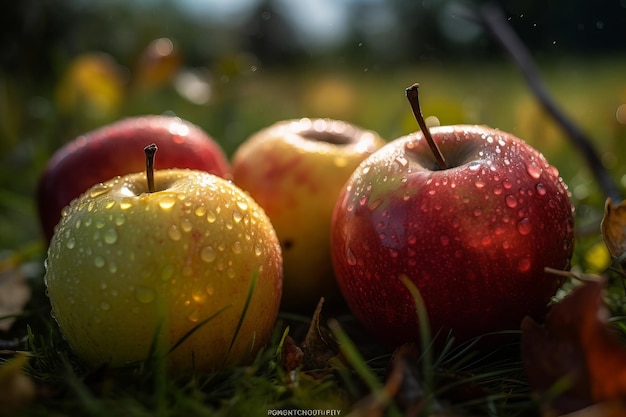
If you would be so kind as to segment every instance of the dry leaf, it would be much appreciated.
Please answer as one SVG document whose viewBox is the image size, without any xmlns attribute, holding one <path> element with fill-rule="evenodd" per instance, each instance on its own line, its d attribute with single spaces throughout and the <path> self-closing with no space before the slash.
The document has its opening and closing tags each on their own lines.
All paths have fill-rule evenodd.
<svg viewBox="0 0 626 417">
<path fill-rule="evenodd" d="M 14 316 L 18 315 L 22 312 L 25 305 L 29 300 L 31 296 L 31 290 L 27 283 L 23 273 L 18 267 L 9 267 L 0 271 L 0 331 L 8 331 L 11 327 L 15 320 Z"/>
<path fill-rule="evenodd" d="M 539 326 L 530 318 L 525 318 L 522 324 L 522 357 L 526 374 L 532 390 L 538 393 L 545 393 L 559 382 L 566 382 L 565 388 L 548 404 L 548 408 L 559 414 L 573 412 L 596 403 L 626 398 L 626 348 L 609 323 L 609 313 L 603 301 L 602 294 L 606 284 L 604 278 L 587 283 L 574 290 L 548 313 L 545 326 Z"/>
<path fill-rule="evenodd" d="M 601 223 L 601 230 L 602 236 L 610 254 L 616 258 L 620 258 L 626 251 L 626 200 L 615 206 L 609 197 L 605 202 L 604 216 Z"/>
<path fill-rule="evenodd" d="M 327 367 L 330 359 L 331 359 L 339 354 L 339 347 L 337 342 L 329 329 L 320 324 L 321 313 L 325 298 L 321 298 L 313 315 L 312 320 L 305 338 L 301 346 L 303 353 L 303 370 L 307 371 L 314 370 L 320 370 Z"/>
</svg>

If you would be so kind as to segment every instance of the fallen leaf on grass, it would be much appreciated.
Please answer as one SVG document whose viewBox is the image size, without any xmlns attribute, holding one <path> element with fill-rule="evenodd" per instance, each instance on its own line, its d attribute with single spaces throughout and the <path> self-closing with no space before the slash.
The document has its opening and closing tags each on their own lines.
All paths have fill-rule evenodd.
<svg viewBox="0 0 626 417">
<path fill-rule="evenodd" d="M 590 281 L 575 289 L 558 304 L 554 306 L 547 316 L 545 325 L 540 326 L 528 317 L 523 320 L 521 344 L 524 367 L 529 383 L 533 391 L 540 394 L 553 395 L 546 407 L 551 411 L 559 414 L 570 413 L 599 402 L 626 399 L 626 348 L 609 322 L 609 313 L 604 303 L 602 296 L 607 281 L 600 278 L 596 281 Z"/>
<path fill-rule="evenodd" d="M 615 206 L 610 198 L 606 200 L 603 218 L 601 224 L 601 233 L 604 241 L 611 256 L 620 259 L 623 267 L 626 266 L 626 261 L 620 258 L 626 253 L 626 200 Z"/>
<path fill-rule="evenodd" d="M 281 352 L 281 359 L 282 365 L 292 380 L 296 379 L 294 373 L 300 370 L 314 377 L 318 376 L 323 377 L 330 361 L 339 354 L 339 347 L 337 342 L 328 328 L 320 323 L 321 319 L 321 315 L 324 299 L 322 298 L 319 302 L 313 315 L 306 335 L 302 343 L 298 345 L 291 336 L 287 335 L 284 340 Z"/>
</svg>

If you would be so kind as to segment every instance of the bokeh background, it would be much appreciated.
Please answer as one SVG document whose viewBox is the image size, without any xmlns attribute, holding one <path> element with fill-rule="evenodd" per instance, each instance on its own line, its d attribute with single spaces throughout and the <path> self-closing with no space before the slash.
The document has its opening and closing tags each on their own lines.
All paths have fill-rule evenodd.
<svg viewBox="0 0 626 417">
<path fill-rule="evenodd" d="M 199 125 L 220 142 L 229 155 L 253 132 L 284 118 L 327 117 L 343 119 L 374 130 L 389 140 L 418 129 L 404 97 L 404 89 L 415 81 L 421 84 L 422 111 L 442 124 L 472 123 L 487 124 L 518 135 L 542 151 L 569 184 L 577 208 L 579 229 L 594 231 L 602 213 L 604 198 L 583 160 L 562 131 L 542 109 L 514 63 L 484 27 L 467 17 L 484 3 L 454 0 L 22 0 L 3 3 L 0 19 L 0 257 L 42 243 L 32 195 L 39 175 L 51 153 L 80 134 L 123 117 L 144 114 L 174 114 Z M 508 24 L 516 31 L 536 61 L 545 84 L 563 111 L 590 136 L 604 164 L 621 187 L 626 186 L 626 18 L 626 0 L 543 1 L 498 1 Z"/>
</svg>

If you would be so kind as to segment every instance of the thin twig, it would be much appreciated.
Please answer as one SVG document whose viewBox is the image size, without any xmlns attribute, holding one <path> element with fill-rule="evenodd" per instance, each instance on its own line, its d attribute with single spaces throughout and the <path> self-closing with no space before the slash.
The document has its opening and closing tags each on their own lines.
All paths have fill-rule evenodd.
<svg viewBox="0 0 626 417">
<path fill-rule="evenodd" d="M 584 157 L 589 167 L 605 196 L 615 201 L 622 201 L 622 196 L 620 190 L 610 173 L 603 165 L 590 139 L 557 105 L 542 80 L 536 65 L 528 50 L 518 36 L 507 22 L 505 17 L 500 8 L 494 4 L 487 3 L 476 13 L 471 14 L 470 18 L 477 18 L 509 54 L 522 73 L 529 86 L 545 110 L 561 127 L 574 145 Z"/>
</svg>

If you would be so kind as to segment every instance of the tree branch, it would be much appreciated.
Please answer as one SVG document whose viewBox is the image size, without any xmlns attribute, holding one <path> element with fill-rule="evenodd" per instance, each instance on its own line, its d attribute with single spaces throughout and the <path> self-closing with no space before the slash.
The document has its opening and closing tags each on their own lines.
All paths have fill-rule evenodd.
<svg viewBox="0 0 626 417">
<path fill-rule="evenodd" d="M 526 81 L 544 109 L 560 126 L 569 138 L 571 142 L 583 156 L 605 196 L 610 198 L 614 201 L 622 201 L 622 196 L 620 190 L 610 173 L 603 165 L 589 137 L 569 118 L 559 108 L 543 82 L 532 57 L 523 43 L 507 22 L 505 17 L 499 7 L 494 4 L 488 3 L 479 9 L 478 13 L 471 16 L 477 18 L 509 54 L 523 75 Z"/>
</svg>

